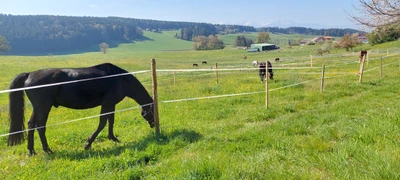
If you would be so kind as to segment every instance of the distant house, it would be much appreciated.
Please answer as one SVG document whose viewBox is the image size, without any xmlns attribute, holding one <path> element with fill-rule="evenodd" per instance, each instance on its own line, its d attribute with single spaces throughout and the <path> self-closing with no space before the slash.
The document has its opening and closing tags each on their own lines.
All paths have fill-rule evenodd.
<svg viewBox="0 0 400 180">
<path fill-rule="evenodd" d="M 364 44 L 368 43 L 368 39 L 366 35 L 367 34 L 358 34 L 357 37 L 358 41 Z"/>
<path fill-rule="evenodd" d="M 331 36 L 318 36 L 320 37 L 316 37 L 311 40 L 312 41 L 315 43 L 322 43 L 326 41 L 331 41 L 336 40 Z"/>
</svg>

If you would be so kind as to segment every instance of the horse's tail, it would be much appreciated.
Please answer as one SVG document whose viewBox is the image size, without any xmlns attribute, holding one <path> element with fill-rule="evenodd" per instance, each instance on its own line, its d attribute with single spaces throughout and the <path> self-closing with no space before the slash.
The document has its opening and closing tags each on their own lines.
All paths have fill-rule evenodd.
<svg viewBox="0 0 400 180">
<path fill-rule="evenodd" d="M 10 133 L 8 140 L 8 145 L 11 146 L 15 145 L 20 144 L 22 143 L 25 137 L 25 134 L 23 130 L 25 129 L 24 122 L 24 105 L 25 107 L 24 98 L 24 91 L 20 90 L 21 91 L 14 91 L 9 93 L 9 105 L 10 125 L 10 129 L 9 133 Z M 10 86 L 10 89 L 22 88 L 29 74 L 30 73 L 23 73 L 19 75 L 11 82 Z"/>
</svg>

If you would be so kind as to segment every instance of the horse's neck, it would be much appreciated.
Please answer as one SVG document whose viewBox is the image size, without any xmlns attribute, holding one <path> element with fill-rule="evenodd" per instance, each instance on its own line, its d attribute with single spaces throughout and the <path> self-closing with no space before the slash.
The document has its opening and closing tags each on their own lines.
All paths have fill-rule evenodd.
<svg viewBox="0 0 400 180">
<path fill-rule="evenodd" d="M 148 92 L 145 88 L 136 78 L 133 77 L 128 80 L 123 81 L 125 82 L 126 91 L 125 89 L 126 96 L 127 96 L 136 101 L 138 104 L 143 105 L 149 104 L 153 102 L 153 100 L 151 96 L 150 96 Z"/>
</svg>

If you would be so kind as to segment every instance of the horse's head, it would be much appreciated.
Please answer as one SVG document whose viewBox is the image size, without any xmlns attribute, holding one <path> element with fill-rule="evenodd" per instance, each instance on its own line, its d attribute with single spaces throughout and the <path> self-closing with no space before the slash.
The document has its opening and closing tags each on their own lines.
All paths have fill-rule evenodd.
<svg viewBox="0 0 400 180">
<path fill-rule="evenodd" d="M 154 126 L 154 111 L 153 104 L 151 104 L 149 105 L 143 106 L 142 108 L 141 115 L 146 119 L 152 129 Z"/>
</svg>

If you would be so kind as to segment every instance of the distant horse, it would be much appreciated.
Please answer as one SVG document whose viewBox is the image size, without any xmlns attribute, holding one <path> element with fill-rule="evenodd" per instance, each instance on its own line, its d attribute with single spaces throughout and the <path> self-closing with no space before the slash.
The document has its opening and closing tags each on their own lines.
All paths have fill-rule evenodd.
<svg viewBox="0 0 400 180">
<path fill-rule="evenodd" d="M 198 64 L 194 63 L 196 64 L 193 64 L 193 67 L 198 67 Z"/>
<path fill-rule="evenodd" d="M 359 58 L 360 58 L 359 62 L 361 63 L 363 60 L 363 58 L 366 54 L 367 56 L 367 51 L 365 50 L 361 50 L 359 53 Z"/>
<path fill-rule="evenodd" d="M 275 58 L 275 62 L 278 62 L 280 59 L 281 58 Z"/>
<path fill-rule="evenodd" d="M 207 64 L 207 62 L 206 61 L 202 61 L 202 65 Z"/>
<path fill-rule="evenodd" d="M 265 79 L 267 74 L 265 73 L 267 72 L 266 63 L 264 62 L 260 62 L 258 66 L 260 79 L 261 81 L 261 83 L 263 83 Z M 269 76 L 270 79 L 273 80 L 273 76 L 272 65 L 268 60 L 267 63 L 267 64 Z"/>
<path fill-rule="evenodd" d="M 252 66 L 256 66 L 260 63 L 257 61 L 253 61 L 252 64 Z"/>
<path fill-rule="evenodd" d="M 60 68 L 44 69 L 32 72 L 20 74 L 11 82 L 10 89 L 27 88 L 25 92 L 29 99 L 33 108 L 33 112 L 28 123 L 28 148 L 30 155 L 34 155 L 34 128 L 38 131 L 44 152 L 53 153 L 50 149 L 45 135 L 48 116 L 52 106 L 57 107 L 62 106 L 74 109 L 86 109 L 101 106 L 101 114 L 106 114 L 100 117 L 100 121 L 96 130 L 88 140 L 85 149 L 90 149 L 92 143 L 105 126 L 108 120 L 109 125 L 108 132 L 108 138 L 116 142 L 120 142 L 114 135 L 113 129 L 115 105 L 126 97 L 133 99 L 142 106 L 141 114 L 147 121 L 152 128 L 154 125 L 154 117 L 153 100 L 142 84 L 132 75 L 125 70 L 118 67 L 110 63 L 106 63 L 86 68 Z M 20 144 L 24 141 L 24 91 L 14 91 L 9 94 L 10 104 L 9 103 L 10 122 L 10 134 L 8 140 L 8 146 Z M 27 87 L 42 86 L 38 88 L 30 88 Z M 126 74 L 122 76 L 114 76 L 119 74 Z M 111 76 L 111 78 L 104 78 L 104 76 Z M 45 84 L 57 84 L 52 86 Z"/>
</svg>

